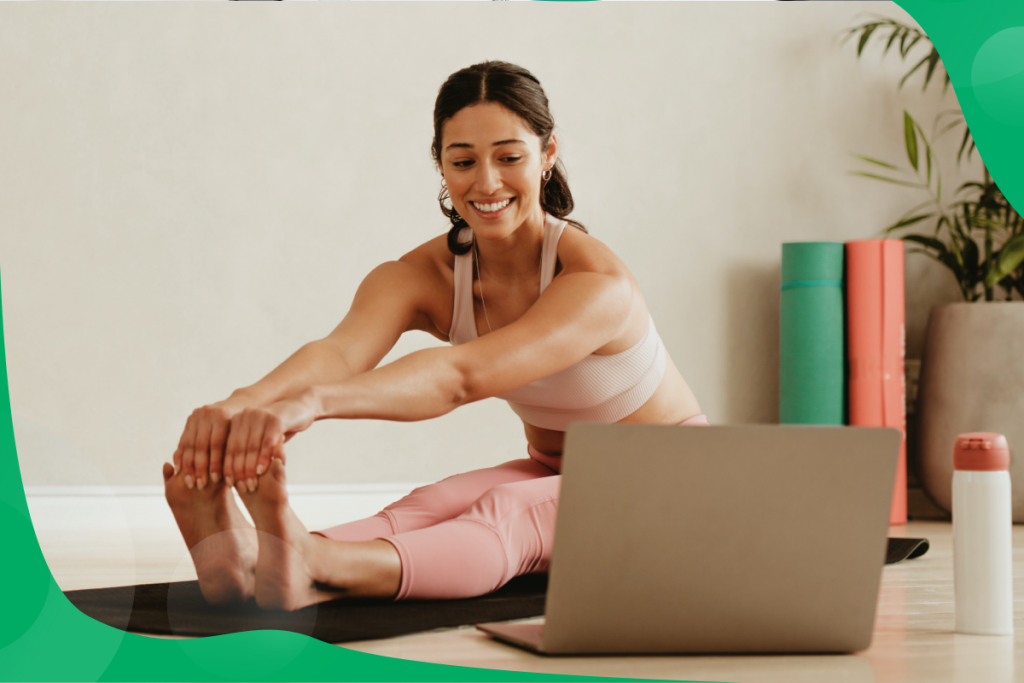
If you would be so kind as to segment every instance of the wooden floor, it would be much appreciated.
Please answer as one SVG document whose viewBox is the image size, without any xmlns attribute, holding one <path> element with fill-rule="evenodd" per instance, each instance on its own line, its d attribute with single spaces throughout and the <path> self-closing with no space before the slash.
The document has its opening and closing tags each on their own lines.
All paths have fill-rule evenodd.
<svg viewBox="0 0 1024 683">
<path fill-rule="evenodd" d="M 903 527 L 892 527 L 891 535 L 929 538 L 932 547 L 924 557 L 884 568 L 872 647 L 860 654 L 844 656 L 775 656 L 541 657 L 499 644 L 470 628 L 451 629 L 395 638 L 346 644 L 347 648 L 380 655 L 430 662 L 521 671 L 684 680 L 803 683 L 841 681 L 852 682 L 1002 683 L 1024 678 L 1024 658 L 1019 676 L 1015 676 L 1015 653 L 1024 653 L 1024 526 L 1014 527 L 1014 568 L 1017 624 L 1015 637 L 991 637 L 954 634 L 951 525 L 944 522 L 913 522 Z M 41 530 L 39 534 L 44 553 L 59 585 L 64 590 L 195 578 L 182 539 L 169 529 L 124 531 Z"/>
</svg>

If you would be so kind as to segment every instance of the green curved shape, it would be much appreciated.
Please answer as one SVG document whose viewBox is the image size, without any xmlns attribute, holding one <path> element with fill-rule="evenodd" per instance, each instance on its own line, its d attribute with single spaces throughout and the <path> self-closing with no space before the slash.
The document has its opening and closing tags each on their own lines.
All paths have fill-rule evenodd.
<svg viewBox="0 0 1024 683">
<path fill-rule="evenodd" d="M 23 579 L 15 588 L 8 589 L 2 599 L 3 607 L 0 611 L 0 649 L 7 647 L 19 639 L 33 625 L 44 608 L 52 580 L 38 547 L 35 552 L 18 555 L 17 563 L 24 566 Z M 26 542 L 36 540 L 29 516 L 7 503 L 0 502 L 0 527 L 3 531 L 5 539 Z"/>
<path fill-rule="evenodd" d="M 994 119 L 1008 126 L 1019 128 L 1024 127 L 1024 27 L 1013 27 L 1002 31 L 989 38 L 978 51 L 972 66 L 972 84 L 981 108 Z"/>
<path fill-rule="evenodd" d="M 1022 57 L 1019 47 L 1009 44 L 1020 36 L 1024 21 L 1024 4 L 1013 0 L 974 0 L 968 3 L 938 2 L 931 0 L 897 0 L 897 4 L 910 13 L 928 35 L 939 52 L 980 153 L 993 178 L 1013 207 L 1019 211 L 1024 209 L 1024 167 L 1019 161 L 1024 155 L 1024 128 L 1016 123 L 1015 114 L 1023 104 L 1020 90 L 1024 84 L 1019 68 Z M 992 63 L 1006 57 L 1010 58 L 1004 64 Z M 975 80 L 976 60 L 980 63 Z"/>
</svg>

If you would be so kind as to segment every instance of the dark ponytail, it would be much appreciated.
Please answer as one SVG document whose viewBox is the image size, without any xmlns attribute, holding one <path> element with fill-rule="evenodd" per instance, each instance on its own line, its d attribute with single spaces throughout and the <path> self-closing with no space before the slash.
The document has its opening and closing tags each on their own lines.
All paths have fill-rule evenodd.
<svg viewBox="0 0 1024 683">
<path fill-rule="evenodd" d="M 510 63 L 499 61 L 487 61 L 458 71 L 451 75 L 440 88 L 435 104 L 434 115 L 434 135 L 431 151 L 435 163 L 440 164 L 443 125 L 463 108 L 483 102 L 494 102 L 500 104 L 521 118 L 541 141 L 541 151 L 546 153 L 554 128 L 554 121 L 549 110 L 547 98 L 538 80 L 528 70 Z M 563 163 L 559 159 L 551 170 L 550 179 L 541 181 L 541 206 L 545 212 L 568 222 L 585 233 L 587 228 L 577 221 L 567 218 L 574 206 Z M 458 236 L 467 223 L 446 201 L 450 199 L 446 185 L 442 185 L 438 198 L 442 213 L 453 223 L 447 237 L 448 248 L 454 254 L 467 254 L 472 243 L 458 243 Z"/>
</svg>

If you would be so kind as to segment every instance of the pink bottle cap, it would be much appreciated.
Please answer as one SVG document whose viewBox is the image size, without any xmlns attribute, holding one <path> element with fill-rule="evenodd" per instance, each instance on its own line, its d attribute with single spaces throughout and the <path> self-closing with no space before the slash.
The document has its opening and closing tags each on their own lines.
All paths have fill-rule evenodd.
<svg viewBox="0 0 1024 683">
<path fill-rule="evenodd" d="M 980 471 L 995 471 L 1008 470 L 1010 459 L 1008 444 L 1004 435 L 990 432 L 971 432 L 958 435 L 955 442 L 953 460 L 955 470 Z"/>
</svg>

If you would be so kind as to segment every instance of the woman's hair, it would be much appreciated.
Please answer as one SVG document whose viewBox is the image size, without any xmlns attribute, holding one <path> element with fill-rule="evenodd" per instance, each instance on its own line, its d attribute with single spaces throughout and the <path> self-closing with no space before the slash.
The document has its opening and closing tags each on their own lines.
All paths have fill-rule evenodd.
<svg viewBox="0 0 1024 683">
<path fill-rule="evenodd" d="M 498 103 L 521 118 L 541 141 L 541 151 L 546 153 L 554 128 L 554 120 L 549 110 L 547 98 L 537 78 L 524 68 L 503 61 L 486 61 L 452 73 L 440 88 L 435 104 L 432 155 L 435 162 L 440 166 L 443 125 L 463 108 L 484 102 Z M 547 213 L 567 221 L 585 233 L 586 229 L 580 222 L 565 218 L 573 209 L 574 205 L 563 163 L 558 159 L 548 180 L 541 179 L 541 206 Z M 457 241 L 461 229 L 469 225 L 452 207 L 444 205 L 449 197 L 447 188 L 443 185 L 438 197 L 442 212 L 453 223 L 446 240 L 452 254 L 467 254 L 472 243 L 461 244 Z"/>
</svg>

